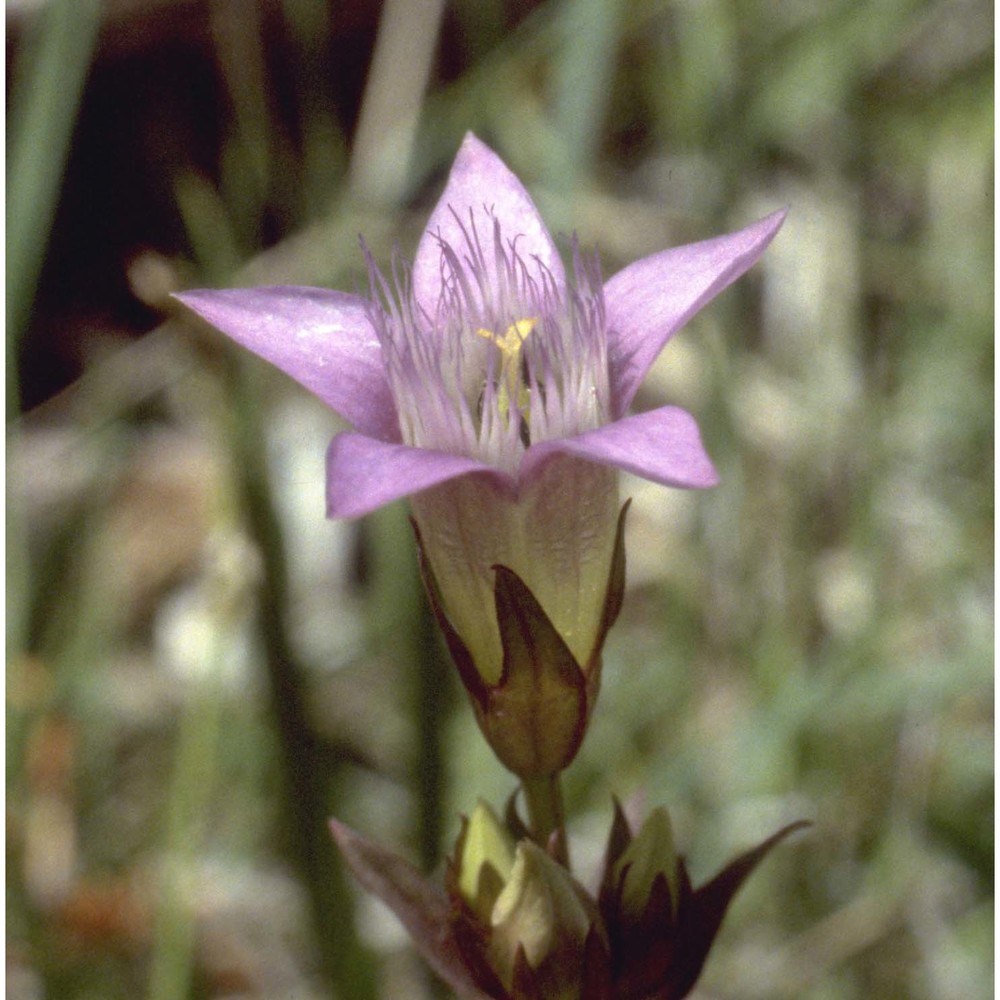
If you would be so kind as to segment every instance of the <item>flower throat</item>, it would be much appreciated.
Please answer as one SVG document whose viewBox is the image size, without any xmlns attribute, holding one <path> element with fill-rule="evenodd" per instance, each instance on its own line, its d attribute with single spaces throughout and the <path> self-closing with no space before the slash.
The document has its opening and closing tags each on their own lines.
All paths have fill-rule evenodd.
<svg viewBox="0 0 1000 1000">
<path fill-rule="evenodd" d="M 563 284 L 535 257 L 525 260 L 517 250 L 517 238 L 506 241 L 495 217 L 490 240 L 483 245 L 470 214 L 468 225 L 460 223 L 464 245 L 457 248 L 440 238 L 441 290 L 436 302 L 420 301 L 414 293 L 409 264 L 394 254 L 391 284 L 382 274 L 365 247 L 372 291 L 371 319 L 381 344 L 405 442 L 410 445 L 469 455 L 515 477 L 525 450 L 532 444 L 582 433 L 606 423 L 609 413 L 607 338 L 600 272 L 596 256 L 585 264 L 574 239 L 572 284 Z"/>
</svg>

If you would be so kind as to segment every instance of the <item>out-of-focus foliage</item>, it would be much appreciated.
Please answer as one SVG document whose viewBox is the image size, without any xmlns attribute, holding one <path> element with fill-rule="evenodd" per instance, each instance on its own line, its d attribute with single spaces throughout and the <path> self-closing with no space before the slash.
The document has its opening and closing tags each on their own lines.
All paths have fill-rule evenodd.
<svg viewBox="0 0 1000 1000">
<path fill-rule="evenodd" d="M 588 741 L 567 778 L 574 852 L 581 861 L 598 856 L 613 793 L 668 806 L 695 880 L 787 820 L 813 818 L 813 831 L 771 857 L 735 904 L 697 993 L 703 998 L 956 999 L 991 995 L 992 914 L 992 8 L 983 0 L 752 3 L 742 0 L 385 3 L 378 26 L 364 3 L 164 3 L 108 5 L 76 125 L 53 75 L 86 59 L 93 36 L 9 5 L 15 41 L 10 171 L 19 171 L 27 201 L 8 204 L 10 220 L 45 220 L 60 149 L 133 149 L 152 177 L 139 209 L 169 222 L 170 237 L 110 263 L 155 331 L 131 343 L 105 312 L 95 321 L 51 276 L 93 272 L 109 238 L 104 219 L 65 208 L 82 194 L 67 182 L 59 217 L 85 220 L 63 264 L 51 253 L 37 291 L 31 286 L 44 236 L 7 244 L 28 321 L 7 331 L 27 373 L 55 309 L 84 369 L 71 388 L 10 424 L 8 455 L 8 997 L 431 997 L 433 990 L 390 919 L 352 891 L 327 841 L 322 818 L 331 813 L 433 866 L 480 794 L 500 807 L 514 783 L 491 759 L 447 670 L 422 606 L 404 509 L 387 510 L 360 526 L 323 521 L 323 451 L 338 421 L 292 384 L 177 316 L 166 294 L 185 285 L 288 282 L 350 288 L 362 279 L 358 231 L 380 259 L 412 243 L 466 128 L 489 140 L 531 189 L 553 228 L 600 248 L 606 273 L 652 250 L 729 230 L 786 203 L 792 213 L 761 264 L 674 338 L 643 391 L 642 407 L 673 401 L 696 413 L 722 478 L 716 490 L 695 496 L 629 481 L 629 593 L 606 650 L 605 685 Z M 140 95 L 141 119 L 94 126 L 93 106 L 124 58 L 153 72 L 164 56 L 143 38 L 181 21 L 178 68 Z M 79 47 L 63 61 L 31 59 L 47 29 Z M 177 125 L 186 100 L 214 109 L 186 132 Z"/>
</svg>

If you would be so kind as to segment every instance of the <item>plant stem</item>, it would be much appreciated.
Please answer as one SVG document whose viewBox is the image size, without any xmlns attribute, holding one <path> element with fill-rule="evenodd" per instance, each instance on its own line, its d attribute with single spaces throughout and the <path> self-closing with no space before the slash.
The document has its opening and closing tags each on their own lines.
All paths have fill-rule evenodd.
<svg viewBox="0 0 1000 1000">
<path fill-rule="evenodd" d="M 554 858 L 568 868 L 569 864 L 569 856 L 565 825 L 565 814 L 560 777 L 558 773 L 545 776 L 521 779 L 527 807 L 531 831 L 538 843 L 545 847 L 552 845 Z"/>
</svg>

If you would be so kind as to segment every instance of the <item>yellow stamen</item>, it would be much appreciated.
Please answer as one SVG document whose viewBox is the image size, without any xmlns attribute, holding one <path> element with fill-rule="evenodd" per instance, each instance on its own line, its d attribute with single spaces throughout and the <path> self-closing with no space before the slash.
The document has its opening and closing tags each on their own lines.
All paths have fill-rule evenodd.
<svg viewBox="0 0 1000 1000">
<path fill-rule="evenodd" d="M 502 336 L 495 334 L 491 331 L 481 328 L 476 331 L 478 335 L 492 342 L 500 349 L 504 356 L 505 368 L 509 360 L 516 361 L 524 341 L 534 329 L 537 323 L 537 319 L 533 318 L 519 320 L 509 326 Z"/>
<path fill-rule="evenodd" d="M 505 418 L 509 415 L 510 400 L 512 396 L 516 396 L 518 410 L 523 413 L 527 409 L 529 394 L 527 388 L 520 385 L 520 354 L 524 341 L 537 325 L 537 318 L 521 319 L 509 326 L 502 336 L 482 328 L 476 331 L 477 335 L 491 341 L 501 350 L 502 357 L 497 399 L 499 411 Z"/>
</svg>

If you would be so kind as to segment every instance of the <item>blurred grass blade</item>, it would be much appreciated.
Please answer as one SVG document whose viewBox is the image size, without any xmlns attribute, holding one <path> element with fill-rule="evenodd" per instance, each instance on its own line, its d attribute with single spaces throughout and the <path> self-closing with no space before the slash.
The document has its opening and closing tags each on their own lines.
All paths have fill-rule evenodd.
<svg viewBox="0 0 1000 1000">
<path fill-rule="evenodd" d="M 166 840 L 153 940 L 149 988 L 149 1000 L 182 1000 L 191 993 L 197 946 L 198 871 L 209 835 L 212 800 L 217 793 L 220 752 L 229 732 L 223 720 L 226 662 L 240 623 L 251 614 L 254 574 L 245 572 L 246 558 L 229 491 L 224 486 L 215 499 L 214 533 L 199 586 L 199 602 L 207 634 L 199 638 L 197 628 L 189 629 L 187 654 L 202 674 L 190 678 L 182 708 L 166 817 Z"/>
<path fill-rule="evenodd" d="M 206 689 L 190 694 L 182 714 L 169 799 L 165 858 L 153 940 L 149 992 L 150 1000 L 180 1000 L 189 995 L 195 960 L 196 933 L 194 901 L 198 862 L 205 845 L 207 817 L 215 786 L 220 735 L 221 695 L 214 678 L 204 685 Z M 218 672 L 223 643 L 219 636 L 207 667 L 210 676 Z"/>
<path fill-rule="evenodd" d="M 429 77 L 444 7 L 442 0 L 417 0 L 411 3 L 389 0 L 382 11 L 376 45 L 362 103 L 351 163 L 351 187 L 362 198 L 388 204 L 396 202 L 407 188 L 408 174 L 417 128 Z"/>
<path fill-rule="evenodd" d="M 562 9 L 554 79 L 554 105 L 557 140 L 553 149 L 551 186 L 557 190 L 571 189 L 588 176 L 592 169 L 607 109 L 613 73 L 618 54 L 622 14 L 620 0 L 572 0 Z"/>
<path fill-rule="evenodd" d="M 100 0 L 52 0 L 28 27 L 15 67 L 10 118 L 11 147 L 7 176 L 7 204 L 12 207 L 6 225 L 7 251 L 6 305 L 9 413 L 15 406 L 16 345 L 30 312 L 54 214 L 77 111 L 92 56 L 100 20 Z"/>
<path fill-rule="evenodd" d="M 6 411 L 9 419 L 19 412 L 18 343 L 29 317 L 53 219 L 76 115 L 97 35 L 100 7 L 99 0 L 56 0 L 42 10 L 27 27 L 13 73 L 8 131 L 10 142 L 7 177 L 6 258 Z M 23 651 L 26 638 L 29 567 L 19 503 L 10 484 L 7 489 L 8 594 L 6 604 L 8 628 L 7 656 Z"/>
</svg>

